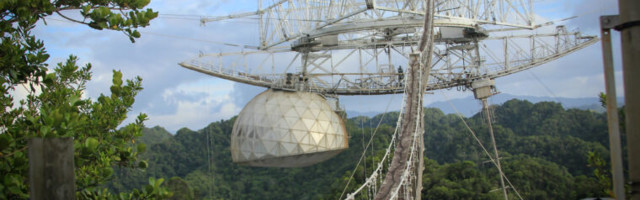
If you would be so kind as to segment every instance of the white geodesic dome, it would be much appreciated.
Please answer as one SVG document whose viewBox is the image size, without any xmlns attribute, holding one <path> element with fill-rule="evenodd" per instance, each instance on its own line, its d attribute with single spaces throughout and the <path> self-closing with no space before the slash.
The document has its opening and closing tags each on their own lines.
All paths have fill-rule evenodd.
<svg viewBox="0 0 640 200">
<path fill-rule="evenodd" d="M 330 107 L 325 98 L 315 93 L 282 91 L 269 89 L 253 98 L 242 110 L 235 121 L 231 137 L 231 150 L 233 162 L 244 165 L 270 167 L 300 167 L 315 164 L 326 160 L 336 155 L 348 147 L 348 136 L 342 118 Z"/>
</svg>

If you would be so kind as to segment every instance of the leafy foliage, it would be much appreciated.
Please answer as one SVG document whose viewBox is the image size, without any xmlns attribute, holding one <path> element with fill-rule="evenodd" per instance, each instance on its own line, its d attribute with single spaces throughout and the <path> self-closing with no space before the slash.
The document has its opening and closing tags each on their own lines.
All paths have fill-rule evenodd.
<svg viewBox="0 0 640 200">
<path fill-rule="evenodd" d="M 148 151 L 140 156 L 149 160 L 150 166 L 145 172 L 116 167 L 116 177 L 107 186 L 114 191 L 125 191 L 143 184 L 146 177 L 180 177 L 192 189 L 196 199 L 338 199 L 346 186 L 346 192 L 351 192 L 360 185 L 378 163 L 391 137 L 398 113 L 391 112 L 372 117 L 357 117 L 349 119 L 346 124 L 350 137 L 348 150 L 325 162 L 304 168 L 259 168 L 239 166 L 231 162 L 229 147 L 230 134 L 234 119 L 215 122 L 199 131 L 181 129 L 174 135 L 150 146 Z M 513 100 L 504 105 L 495 107 L 497 121 L 494 125 L 496 138 L 501 155 L 504 172 L 525 199 L 577 199 L 587 197 L 607 196 L 588 166 L 587 154 L 592 151 L 607 155 L 606 141 L 593 141 L 607 132 L 604 114 L 574 109 L 566 110 L 554 103 L 531 104 L 525 101 Z M 437 109 L 429 108 L 425 110 L 425 138 L 426 148 L 425 171 L 423 175 L 423 197 L 429 199 L 502 199 L 497 172 L 456 115 L 446 115 Z M 466 119 L 486 146 L 489 140 L 488 131 L 481 114 Z M 355 166 L 363 151 L 363 146 L 371 138 L 377 123 L 381 124 L 373 138 L 372 147 L 359 167 Z M 158 127 L 143 130 L 144 134 L 164 136 Z M 510 198 L 517 198 L 515 192 L 509 192 Z M 173 189 L 174 194 L 185 190 Z M 537 127 L 543 124 L 550 127 Z M 348 181 L 352 173 L 354 178 Z"/>
<path fill-rule="evenodd" d="M 10 124 L 5 125 L 6 130 L 0 135 L 3 145 L 0 151 L 14 153 L 2 155 L 0 169 L 12 181 L 6 181 L 0 189 L 5 198 L 27 198 L 28 159 L 23 151 L 27 148 L 27 140 L 32 137 L 74 137 L 74 154 L 76 181 L 76 188 L 83 194 L 102 194 L 95 188 L 109 179 L 113 174 L 113 165 L 130 168 L 146 167 L 146 161 L 138 161 L 138 154 L 145 151 L 144 144 L 139 143 L 135 148 L 131 146 L 140 135 L 146 115 L 140 113 L 135 122 L 118 129 L 118 125 L 126 118 L 126 114 L 134 102 L 134 97 L 142 89 L 139 79 L 123 81 L 121 72 L 114 71 L 113 79 L 112 92 L 110 96 L 101 95 L 96 102 L 81 98 L 86 81 L 90 78 L 90 65 L 81 68 L 76 65 L 77 58 L 71 56 L 66 63 L 60 63 L 53 73 L 47 75 L 41 85 L 41 93 L 37 95 L 32 93 L 21 104 L 19 108 L 15 109 L 21 111 Z"/>
<path fill-rule="evenodd" d="M 121 199 L 144 198 L 165 198 L 172 195 L 161 187 L 162 179 L 149 179 L 149 183 L 144 190 L 114 195 L 98 187 L 111 178 L 114 172 L 112 167 L 145 168 L 147 163 L 138 159 L 138 154 L 145 151 L 144 144 L 135 144 L 135 139 L 141 136 L 141 132 L 146 115 L 140 114 L 134 122 L 119 128 L 134 101 L 134 97 L 142 89 L 140 77 L 130 80 L 122 80 L 122 73 L 114 70 L 110 96 L 101 95 L 95 102 L 82 96 L 85 86 L 91 77 L 91 64 L 81 67 L 77 66 L 77 58 L 71 55 L 66 62 L 58 64 L 52 72 L 47 74 L 47 61 L 49 57 L 42 42 L 30 33 L 38 21 L 55 13 L 71 21 L 83 24 L 96 29 L 109 29 L 123 32 L 132 42 L 141 36 L 136 28 L 148 26 L 150 21 L 158 15 L 150 9 L 142 10 L 150 0 L 9 0 L 0 2 L 0 36 L 2 40 L 0 47 L 0 124 L 0 173 L 3 177 L 0 181 L 0 199 L 28 199 L 28 159 L 26 153 L 28 139 L 35 137 L 74 137 L 75 180 L 79 198 Z M 19 84 L 27 84 L 30 89 L 28 96 L 18 105 L 14 105 L 14 98 L 11 93 Z M 82 19 L 73 19 L 67 16 L 66 10 L 78 10 Z"/>
<path fill-rule="evenodd" d="M 71 21 L 86 25 L 97 30 L 107 29 L 123 32 L 133 42 L 141 35 L 135 28 L 148 26 L 150 21 L 157 17 L 157 13 L 150 9 L 142 10 L 145 6 L 149 4 L 150 0 L 32 0 L 8 0 L 0 2 L 0 36 L 2 40 L 0 47 L 0 77 L 2 85 L 12 85 L 25 82 L 29 80 L 37 83 L 46 73 L 46 62 L 49 57 L 45 50 L 43 42 L 39 40 L 30 32 L 38 21 L 55 13 Z M 82 19 L 73 19 L 67 16 L 67 10 L 79 10 Z"/>
</svg>

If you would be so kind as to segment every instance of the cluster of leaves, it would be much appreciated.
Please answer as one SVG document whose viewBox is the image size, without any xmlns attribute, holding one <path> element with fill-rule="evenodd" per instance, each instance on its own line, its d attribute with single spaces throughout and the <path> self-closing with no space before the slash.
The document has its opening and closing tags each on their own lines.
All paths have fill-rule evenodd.
<svg viewBox="0 0 640 200">
<path fill-rule="evenodd" d="M 27 142 L 32 137 L 74 137 L 75 180 L 79 198 L 121 199 L 166 198 L 172 194 L 161 187 L 162 179 L 149 179 L 149 184 L 142 190 L 114 195 L 98 187 L 110 179 L 114 173 L 113 166 L 144 169 L 148 162 L 138 159 L 138 155 L 146 150 L 145 144 L 135 144 L 135 139 L 140 137 L 146 115 L 140 114 L 133 123 L 118 128 L 126 117 L 138 92 L 142 90 L 140 78 L 123 81 L 120 71 L 113 71 L 113 83 L 110 96 L 101 95 L 95 102 L 82 96 L 86 83 L 91 79 L 90 64 L 80 68 L 77 64 L 78 59 L 72 55 L 65 63 L 59 63 L 52 73 L 47 73 L 47 61 L 49 57 L 42 41 L 38 40 L 31 32 L 37 22 L 55 13 L 64 18 L 97 29 L 107 29 L 123 32 L 132 42 L 141 35 L 136 29 L 147 26 L 157 13 L 150 9 L 142 10 L 150 0 L 0 0 L 0 36 L 2 40 L 0 48 L 0 136 L 0 199 L 29 199 L 28 173 Z M 22 84 L 29 86 L 29 94 L 18 105 L 14 105 L 14 98 L 10 93 Z M 82 19 L 73 19 L 66 10 L 78 10 Z"/>
<path fill-rule="evenodd" d="M 95 103 L 89 99 L 82 99 L 82 93 L 86 82 L 90 77 L 90 65 L 80 68 L 76 64 L 77 58 L 71 56 L 66 63 L 60 63 L 53 73 L 47 74 L 40 86 L 41 94 L 31 93 L 26 99 L 21 101 L 21 105 L 12 111 L 21 110 L 20 114 L 4 127 L 4 131 L 0 136 L 0 152 L 12 152 L 1 157 L 0 171 L 6 175 L 5 180 L 9 180 L 1 184 L 0 192 L 6 198 L 28 198 L 28 192 L 26 182 L 28 175 L 27 155 L 23 152 L 27 147 L 27 139 L 34 137 L 74 137 L 74 152 L 76 187 L 81 194 L 91 194 L 98 195 L 103 194 L 97 189 L 99 185 L 109 180 L 113 173 L 113 166 L 132 168 L 147 168 L 147 162 L 138 160 L 138 154 L 145 151 L 146 147 L 143 143 L 134 144 L 136 138 L 140 137 L 146 115 L 141 113 L 134 123 L 118 128 L 133 104 L 135 95 L 142 89 L 139 79 L 122 81 L 122 74 L 118 71 L 114 71 L 113 80 L 110 96 L 101 95 Z M 138 192 L 120 195 L 135 197 L 142 195 L 150 195 L 154 193 L 165 194 L 157 191 L 160 184 L 158 186 Z M 110 194 L 104 193 L 107 198 Z M 153 185 L 155 181 L 149 181 Z"/>
<path fill-rule="evenodd" d="M 606 162 L 598 152 L 589 152 L 588 155 L 588 159 L 589 167 L 593 167 L 593 174 L 596 179 L 601 187 L 604 188 L 604 192 L 608 194 L 609 196 L 613 196 L 611 176 L 608 163 Z"/>
<path fill-rule="evenodd" d="M 167 199 L 171 197 L 172 193 L 162 186 L 164 179 L 161 178 L 156 180 L 155 178 L 149 178 L 148 186 L 146 185 L 143 190 L 138 190 L 134 188 L 132 192 L 128 193 L 121 193 L 118 195 L 113 195 L 107 188 L 93 190 L 91 191 L 85 190 L 78 193 L 78 199 L 111 199 L 118 200 L 141 199 Z"/>
<path fill-rule="evenodd" d="M 87 25 L 98 30 L 106 29 L 120 31 L 129 37 L 132 42 L 141 35 L 136 28 L 148 26 L 150 21 L 158 16 L 157 12 L 150 9 L 142 10 L 145 6 L 149 4 L 150 0 L 32 0 L 6 0 L 0 2 L 0 36 L 2 40 L 0 47 L 0 76 L 3 85 L 7 84 L 11 85 L 31 81 L 37 82 L 45 75 L 47 63 L 45 63 L 49 56 L 46 52 L 43 42 L 39 40 L 30 32 L 39 20 L 46 20 L 45 17 L 56 14 L 71 21 Z M 65 10 L 80 10 L 81 20 L 66 16 L 70 13 Z"/>
</svg>

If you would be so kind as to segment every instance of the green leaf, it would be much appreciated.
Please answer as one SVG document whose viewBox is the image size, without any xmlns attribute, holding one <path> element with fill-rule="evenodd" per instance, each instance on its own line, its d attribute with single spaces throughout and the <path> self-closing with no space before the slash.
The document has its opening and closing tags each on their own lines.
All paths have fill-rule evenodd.
<svg viewBox="0 0 640 200">
<path fill-rule="evenodd" d="M 103 168 L 102 171 L 103 177 L 109 177 L 114 174 L 112 173 L 114 172 L 112 167 L 111 166 L 107 166 Z"/>
<path fill-rule="evenodd" d="M 122 79 L 122 73 L 120 71 L 114 70 L 113 73 L 113 78 L 112 82 L 114 86 L 121 86 L 123 82 Z"/>
<path fill-rule="evenodd" d="M 145 161 L 141 161 L 138 163 L 138 167 L 144 169 L 146 169 L 148 167 L 148 163 Z"/>
<path fill-rule="evenodd" d="M 90 137 L 85 140 L 85 148 L 86 148 L 92 152 L 93 152 L 98 149 L 97 148 L 99 144 L 99 141 L 96 139 L 92 137 Z"/>
<path fill-rule="evenodd" d="M 91 7 L 88 5 L 87 5 L 83 7 L 82 10 L 84 13 L 89 13 Z"/>
<path fill-rule="evenodd" d="M 136 30 L 135 29 L 132 33 L 132 35 L 134 38 L 138 38 L 142 35 Z"/>
</svg>

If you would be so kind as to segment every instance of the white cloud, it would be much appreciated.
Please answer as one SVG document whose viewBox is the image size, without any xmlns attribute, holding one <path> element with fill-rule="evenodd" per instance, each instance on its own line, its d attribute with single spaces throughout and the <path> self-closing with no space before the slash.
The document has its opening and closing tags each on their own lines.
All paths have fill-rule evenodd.
<svg viewBox="0 0 640 200">
<path fill-rule="evenodd" d="M 173 87 L 164 90 L 162 97 L 165 104 L 158 106 L 151 103 L 147 106 L 149 112 L 158 109 L 166 109 L 167 106 L 176 107 L 175 112 L 156 114 L 152 112 L 149 121 L 145 123 L 149 126 L 159 125 L 164 127 L 171 131 L 175 131 L 183 127 L 188 127 L 194 129 L 202 128 L 211 122 L 223 119 L 227 119 L 239 113 L 240 108 L 234 104 L 234 100 L 231 94 L 233 91 L 233 83 L 228 81 L 202 80 L 183 84 Z"/>
</svg>

